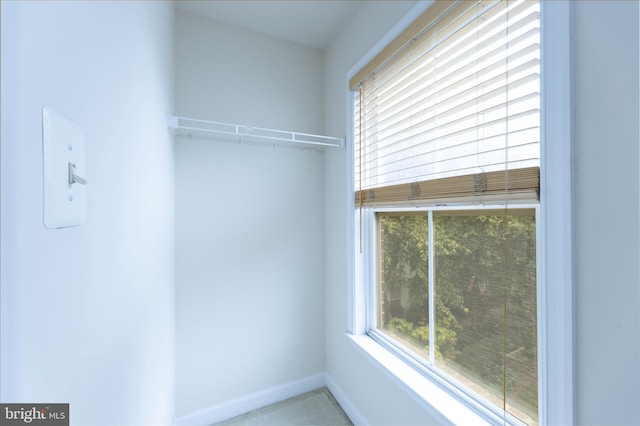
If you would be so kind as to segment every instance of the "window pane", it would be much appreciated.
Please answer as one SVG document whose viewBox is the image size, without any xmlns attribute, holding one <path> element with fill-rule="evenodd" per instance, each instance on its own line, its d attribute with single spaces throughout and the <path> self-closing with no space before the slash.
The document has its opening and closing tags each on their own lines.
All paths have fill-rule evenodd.
<svg viewBox="0 0 640 426">
<path fill-rule="evenodd" d="M 506 216 L 503 210 L 464 211 L 433 211 L 433 248 L 429 247 L 429 212 L 403 213 L 378 213 L 378 265 L 376 321 L 378 329 L 409 350 L 426 365 L 431 365 L 502 409 L 505 395 L 508 412 L 528 424 L 538 424 L 537 377 L 536 226 L 535 209 L 511 209 Z M 434 271 L 433 296 L 429 292 L 429 255 L 433 256 Z M 430 345 L 429 307 L 434 308 L 434 344 Z"/>
<path fill-rule="evenodd" d="M 461 212 L 435 212 L 434 217 L 435 302 L 436 320 L 436 349 L 435 365 L 455 377 L 460 377 L 464 384 L 502 407 L 503 386 L 506 382 L 507 411 L 529 424 L 537 422 L 537 341 L 536 318 L 536 263 L 535 218 L 533 209 L 525 212 L 504 216 L 498 212 L 494 214 Z M 506 380 L 503 372 L 506 359 Z"/>
<path fill-rule="evenodd" d="M 380 267 L 378 271 L 378 303 L 377 316 L 378 328 L 401 342 L 420 356 L 428 360 L 429 343 L 428 249 L 428 217 L 424 215 L 402 215 L 378 214 L 379 250 L 378 259 Z"/>
</svg>

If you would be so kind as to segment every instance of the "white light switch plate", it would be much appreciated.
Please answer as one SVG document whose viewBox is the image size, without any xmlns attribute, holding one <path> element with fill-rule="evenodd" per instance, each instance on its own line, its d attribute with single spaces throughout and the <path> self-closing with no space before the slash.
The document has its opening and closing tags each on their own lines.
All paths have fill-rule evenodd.
<svg viewBox="0 0 640 426">
<path fill-rule="evenodd" d="M 86 178 L 85 169 L 85 158 L 84 135 L 82 130 L 79 126 L 49 107 L 45 106 L 42 111 L 43 129 L 43 144 L 44 200 L 44 225 L 48 228 L 60 228 L 80 225 L 86 221 L 86 183 L 69 183 L 69 164 L 76 164 L 73 173 L 79 177 Z"/>
</svg>

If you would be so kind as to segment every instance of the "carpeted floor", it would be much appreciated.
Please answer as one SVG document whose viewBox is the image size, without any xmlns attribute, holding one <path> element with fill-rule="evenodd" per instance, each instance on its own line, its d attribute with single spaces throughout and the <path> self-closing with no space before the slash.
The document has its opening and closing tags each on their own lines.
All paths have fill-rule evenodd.
<svg viewBox="0 0 640 426">
<path fill-rule="evenodd" d="M 256 410 L 217 424 L 214 426 L 301 426 L 305 425 L 316 426 L 353 425 L 327 388 L 321 388 L 316 390 L 264 408 Z"/>
</svg>

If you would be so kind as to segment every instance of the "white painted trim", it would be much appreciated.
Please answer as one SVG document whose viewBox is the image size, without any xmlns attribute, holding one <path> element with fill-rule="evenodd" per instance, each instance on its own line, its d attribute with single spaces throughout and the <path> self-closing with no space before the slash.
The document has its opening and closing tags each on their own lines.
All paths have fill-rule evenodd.
<svg viewBox="0 0 640 426">
<path fill-rule="evenodd" d="M 541 6 L 542 49 L 541 92 L 542 127 L 541 143 L 541 221 L 544 252 L 542 278 L 545 282 L 538 297 L 542 309 L 539 319 L 540 364 L 539 369 L 540 379 L 539 402 L 541 409 L 540 424 L 575 425 L 575 376 L 574 263 L 573 250 L 574 242 L 573 217 L 572 150 L 574 129 L 572 74 L 573 50 L 573 5 L 568 1 L 542 1 Z"/>
<path fill-rule="evenodd" d="M 246 395 L 242 397 L 206 408 L 201 409 L 189 414 L 178 417 L 174 423 L 178 426 L 202 426 L 224 421 L 251 411 L 265 407 L 325 386 L 326 384 L 326 372 L 314 375 Z"/>
<path fill-rule="evenodd" d="M 472 406 L 455 395 L 449 392 L 429 377 L 417 373 L 415 369 L 402 359 L 385 348 L 379 343 L 367 335 L 358 336 L 346 333 L 346 336 L 350 341 L 361 353 L 402 391 L 410 398 L 437 420 L 437 424 L 444 425 L 483 425 L 498 424 L 501 419 L 493 418 L 493 422 L 475 410 Z"/>
<path fill-rule="evenodd" d="M 365 298 L 362 287 L 354 284 L 361 282 L 364 271 L 362 267 L 364 257 L 359 251 L 359 246 L 356 242 L 355 236 L 359 233 L 360 225 L 353 199 L 355 188 L 354 176 L 355 170 L 354 164 L 353 92 L 348 91 L 348 78 L 346 78 L 344 87 L 347 94 L 346 117 L 346 141 L 347 159 L 346 163 L 348 180 L 347 190 L 345 194 L 346 212 L 345 216 L 346 224 L 345 247 L 347 247 L 347 272 L 349 279 L 349 284 L 347 288 L 347 297 L 348 309 L 347 316 L 348 322 L 347 330 L 354 334 L 363 334 L 366 329 L 366 320 L 364 316 L 365 308 Z"/>
<path fill-rule="evenodd" d="M 349 399 L 346 394 L 337 384 L 327 372 L 326 377 L 326 385 L 329 390 L 343 410 L 355 426 L 366 426 L 371 424 Z"/>
</svg>

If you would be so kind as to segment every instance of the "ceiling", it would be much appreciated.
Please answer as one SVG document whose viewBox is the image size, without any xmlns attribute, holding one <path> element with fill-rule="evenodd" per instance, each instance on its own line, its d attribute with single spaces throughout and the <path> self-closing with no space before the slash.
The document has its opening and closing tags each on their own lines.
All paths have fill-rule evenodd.
<svg viewBox="0 0 640 426">
<path fill-rule="evenodd" d="M 195 1 L 177 0 L 176 4 L 178 8 L 213 18 L 217 20 L 263 33 L 321 49 L 326 49 L 339 33 L 348 20 L 353 14 L 361 1 L 349 1 L 343 0 L 299 1 L 245 0 L 237 1 L 199 0 Z"/>
</svg>

